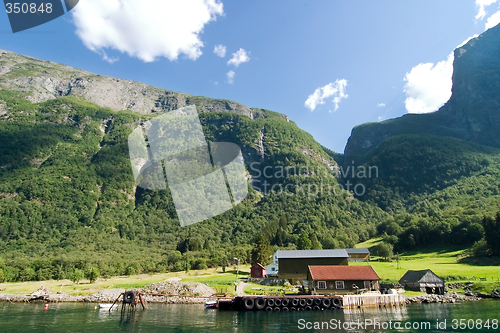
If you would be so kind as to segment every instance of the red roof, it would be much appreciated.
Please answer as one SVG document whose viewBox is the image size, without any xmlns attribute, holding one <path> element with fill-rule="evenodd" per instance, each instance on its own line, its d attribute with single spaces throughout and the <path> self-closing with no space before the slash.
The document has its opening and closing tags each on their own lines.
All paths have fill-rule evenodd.
<svg viewBox="0 0 500 333">
<path fill-rule="evenodd" d="M 335 266 L 309 266 L 309 270 L 313 280 L 380 280 L 380 278 L 371 266 L 352 266 L 339 265 Z"/>
<path fill-rule="evenodd" d="M 265 269 L 265 267 L 259 263 L 257 263 L 252 266 L 253 267 L 257 266 L 260 267 L 261 269 Z"/>
</svg>

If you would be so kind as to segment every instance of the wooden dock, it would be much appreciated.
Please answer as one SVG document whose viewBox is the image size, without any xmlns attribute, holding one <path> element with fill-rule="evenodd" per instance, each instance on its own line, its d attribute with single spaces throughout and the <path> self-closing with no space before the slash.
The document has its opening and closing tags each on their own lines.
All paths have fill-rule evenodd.
<svg viewBox="0 0 500 333">
<path fill-rule="evenodd" d="M 344 308 L 348 309 L 366 307 L 371 307 L 394 306 L 402 306 L 406 304 L 406 300 L 405 296 L 400 295 L 396 294 L 394 295 L 380 294 L 365 294 L 363 295 L 347 295 L 343 296 L 343 304 Z"/>
</svg>

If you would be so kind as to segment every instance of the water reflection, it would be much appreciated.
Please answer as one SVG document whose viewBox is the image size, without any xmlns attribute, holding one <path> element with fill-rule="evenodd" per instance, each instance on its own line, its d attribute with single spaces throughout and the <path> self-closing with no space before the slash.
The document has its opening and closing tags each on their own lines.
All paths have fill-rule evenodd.
<svg viewBox="0 0 500 333">
<path fill-rule="evenodd" d="M 425 321 L 432 322 L 434 329 L 436 321 L 448 320 L 448 331 L 452 331 L 450 326 L 453 318 L 478 319 L 498 318 L 500 311 L 500 302 L 483 301 L 475 303 L 451 304 L 423 304 L 404 307 L 370 308 L 360 309 L 299 312 L 222 312 L 204 309 L 202 305 L 166 305 L 150 304 L 147 310 L 139 309 L 135 312 L 111 311 L 96 309 L 95 305 L 83 304 L 50 304 L 49 309 L 44 310 L 43 304 L 0 304 L 0 329 L 1 333 L 20 332 L 75 332 L 79 333 L 116 332 L 133 332 L 218 333 L 235 332 L 239 333 L 286 332 L 395 332 L 399 330 L 371 327 L 350 330 L 329 328 L 328 330 L 300 329 L 300 323 L 333 323 L 377 321 L 381 323 L 388 322 L 406 322 Z M 426 330 L 426 332 L 443 332 L 443 330 Z M 420 332 L 417 330 L 403 330 L 407 332 Z"/>
</svg>

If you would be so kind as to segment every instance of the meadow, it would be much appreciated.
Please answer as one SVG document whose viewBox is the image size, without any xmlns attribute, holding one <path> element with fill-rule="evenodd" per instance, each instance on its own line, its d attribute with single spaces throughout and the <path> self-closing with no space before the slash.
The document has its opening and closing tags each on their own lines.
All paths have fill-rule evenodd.
<svg viewBox="0 0 500 333">
<path fill-rule="evenodd" d="M 104 289 L 130 289 L 141 288 L 153 283 L 168 281 L 196 282 L 203 283 L 215 289 L 219 292 L 230 292 L 234 291 L 234 283 L 237 277 L 236 267 L 227 268 L 225 273 L 220 269 L 211 269 L 182 272 L 178 272 L 158 274 L 145 274 L 126 276 L 117 276 L 109 278 L 99 278 L 95 283 L 91 284 L 86 281 L 78 283 L 74 283 L 69 280 L 58 280 L 10 283 L 0 283 L 0 293 L 24 294 L 28 295 L 42 286 L 46 287 L 53 293 L 57 292 L 75 296 L 85 296 L 90 295 Z M 241 265 L 238 277 L 240 281 L 248 277 L 250 270 L 250 265 Z"/>
<path fill-rule="evenodd" d="M 395 255 L 392 260 L 386 261 L 373 255 L 369 263 L 352 263 L 352 265 L 371 265 L 384 282 L 397 282 L 404 275 L 407 270 L 419 270 L 430 269 L 448 283 L 453 282 L 474 282 L 473 290 L 484 292 L 489 292 L 494 289 L 500 289 L 500 259 L 488 257 L 482 258 L 468 258 L 466 249 L 450 246 L 433 246 L 419 251 L 407 252 L 400 255 Z M 377 245 L 382 240 L 378 238 L 356 245 L 357 248 L 369 248 Z"/>
<path fill-rule="evenodd" d="M 500 289 L 500 268 L 498 258 L 467 258 L 467 250 L 446 246 L 438 247 L 434 246 L 418 252 L 409 252 L 399 255 L 395 255 L 392 260 L 386 261 L 376 256 L 372 256 L 370 263 L 350 263 L 350 265 L 371 265 L 380 277 L 382 282 L 397 282 L 407 270 L 417 270 L 430 269 L 447 282 L 473 282 L 473 291 L 488 293 L 495 289 Z M 242 281 L 249 277 L 250 265 L 240 265 L 238 276 L 236 266 L 228 267 L 224 273 L 221 268 L 215 269 L 197 270 L 158 274 L 145 274 L 97 279 L 96 283 L 91 284 L 87 282 L 77 284 L 68 280 L 7 283 L 0 283 L 1 292 L 20 294 L 29 294 L 43 285 L 53 293 L 58 292 L 71 295 L 80 296 L 90 295 L 100 290 L 116 288 L 130 289 L 143 287 L 149 284 L 165 281 L 199 282 L 207 285 L 222 293 L 228 292 L 232 294 L 234 290 L 234 282 Z M 262 294 L 268 295 L 285 293 L 290 291 L 278 286 L 264 286 L 253 283 L 246 283 L 244 293 L 257 295 Z M 366 242 L 358 244 L 357 248 L 371 247 L 376 246 L 382 239 L 372 239 Z M 406 295 L 413 296 L 413 292 L 407 292 Z"/>
</svg>

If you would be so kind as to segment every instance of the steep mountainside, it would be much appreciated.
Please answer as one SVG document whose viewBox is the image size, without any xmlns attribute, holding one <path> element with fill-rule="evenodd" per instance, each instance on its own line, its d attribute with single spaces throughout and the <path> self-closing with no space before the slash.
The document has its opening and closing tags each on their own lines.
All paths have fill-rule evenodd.
<svg viewBox="0 0 500 333">
<path fill-rule="evenodd" d="M 376 205 L 392 215 L 393 220 L 381 223 L 378 227 L 378 232 L 386 236 L 385 241 L 392 244 L 400 251 L 438 243 L 465 244 L 477 241 L 474 249 L 484 249 L 482 220 L 485 215 L 493 216 L 500 208 L 500 24 L 455 50 L 452 98 L 438 111 L 428 114 L 412 114 L 378 123 L 363 124 L 354 128 L 345 150 L 344 159 L 339 159 L 345 168 L 351 165 L 377 168 L 379 172 L 373 177 L 358 178 L 356 174 L 348 174 L 346 181 L 358 180 L 366 186 L 368 192 L 359 199 Z"/>
<path fill-rule="evenodd" d="M 429 134 L 443 136 L 450 136 L 500 148 L 500 25 L 488 30 L 478 37 L 471 40 L 463 46 L 455 50 L 452 97 L 439 111 L 428 114 L 410 114 L 397 118 L 378 123 L 363 124 L 354 128 L 345 150 L 346 160 L 354 159 L 364 162 L 364 157 L 370 150 L 374 149 L 385 139 L 389 137 L 404 134 Z"/>
<path fill-rule="evenodd" d="M 164 91 L 138 83 L 97 76 L 64 66 L 3 52 L 1 56 L 0 103 L 0 281 L 44 279 L 70 277 L 76 269 L 98 268 L 103 275 L 127 274 L 185 269 L 187 263 L 194 268 L 222 265 L 235 256 L 248 263 L 254 237 L 264 228 L 280 220 L 279 237 L 270 241 L 274 245 L 295 247 L 300 235 L 312 239 L 312 246 L 328 248 L 351 246 L 374 235 L 377 223 L 389 217 L 382 210 L 353 198 L 349 191 L 332 190 L 337 183 L 335 175 L 337 164 L 308 133 L 301 130 L 285 116 L 268 110 L 251 109 L 234 102 L 217 100 Z M 128 149 L 128 136 L 139 124 L 184 103 L 197 106 L 205 135 L 209 141 L 233 142 L 241 147 L 250 179 L 257 190 L 250 188 L 248 197 L 233 209 L 219 216 L 185 228 L 180 227 L 169 190 L 143 190 L 134 183 Z"/>
</svg>

